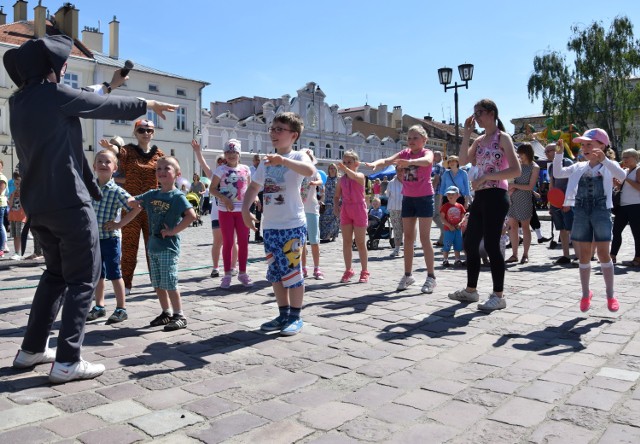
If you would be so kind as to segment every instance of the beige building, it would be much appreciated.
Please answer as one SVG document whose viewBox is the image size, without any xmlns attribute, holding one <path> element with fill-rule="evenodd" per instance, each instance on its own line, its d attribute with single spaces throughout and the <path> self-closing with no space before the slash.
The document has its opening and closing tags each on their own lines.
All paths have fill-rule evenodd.
<svg viewBox="0 0 640 444">
<path fill-rule="evenodd" d="M 119 23 L 115 16 L 108 25 L 108 51 L 104 52 L 104 35 L 100 29 L 87 27 L 79 34 L 79 12 L 71 3 L 66 3 L 52 16 L 46 17 L 47 9 L 39 3 L 33 10 L 33 19 L 28 21 L 28 5 L 26 1 L 18 0 L 13 7 L 14 21 L 7 24 L 7 14 L 0 12 L 0 58 L 9 49 L 13 48 L 32 38 L 63 33 L 75 39 L 63 82 L 76 88 L 111 80 L 114 70 L 123 67 L 126 57 L 121 57 L 119 50 Z M 190 144 L 193 137 L 201 125 L 200 117 L 202 90 L 208 83 L 157 70 L 151 67 L 136 64 L 130 74 L 130 80 L 120 88 L 114 90 L 113 94 L 154 99 L 179 105 L 177 112 L 168 115 L 165 121 L 150 111 L 146 117 L 154 121 L 157 127 L 154 143 L 166 153 L 174 155 L 180 160 L 184 176 L 190 178 L 195 168 L 195 161 Z M 91 164 L 100 139 L 119 135 L 128 143 L 136 141 L 133 135 L 133 121 L 110 121 L 81 119 L 85 154 Z M 0 158 L 4 160 L 6 174 L 17 162 L 17 157 L 14 153 L 9 127 L 8 100 L 15 88 L 2 65 L 0 73 Z"/>
</svg>

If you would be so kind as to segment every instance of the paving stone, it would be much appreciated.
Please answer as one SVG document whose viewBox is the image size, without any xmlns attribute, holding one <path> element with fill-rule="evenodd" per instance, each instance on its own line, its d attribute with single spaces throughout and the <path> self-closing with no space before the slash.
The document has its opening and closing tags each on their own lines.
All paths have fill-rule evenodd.
<svg viewBox="0 0 640 444">
<path fill-rule="evenodd" d="M 572 390 L 572 386 L 548 381 L 536 381 L 530 385 L 519 390 L 517 394 L 521 397 L 532 399 L 548 403 L 554 403 L 567 395 Z"/>
<path fill-rule="evenodd" d="M 598 371 L 597 376 L 614 379 L 633 382 L 637 381 L 640 376 L 640 372 L 628 371 L 629 370 L 611 368 L 607 367 L 603 367 Z"/>
<path fill-rule="evenodd" d="M 241 434 L 267 423 L 267 421 L 254 415 L 243 413 L 232 415 L 210 422 L 211 427 L 207 429 L 195 432 L 189 432 L 188 435 L 208 444 L 222 442 L 235 435 Z"/>
<path fill-rule="evenodd" d="M 640 401 L 634 400 L 628 400 L 621 406 L 614 411 L 612 415 L 613 420 L 616 422 L 629 425 L 636 427 L 640 427 Z"/>
<path fill-rule="evenodd" d="M 529 438 L 529 442 L 536 444 L 566 444 L 569 436 L 571 442 L 582 443 L 591 442 L 595 437 L 594 432 L 574 425 L 556 421 L 546 421 L 537 427 Z"/>
<path fill-rule="evenodd" d="M 306 372 L 319 376 L 323 378 L 330 379 L 337 376 L 348 372 L 349 369 L 339 366 L 326 363 L 320 363 L 306 368 L 305 371 Z"/>
<path fill-rule="evenodd" d="M 566 404 L 569 404 L 592 408 L 600 410 L 610 411 L 613 406 L 621 399 L 621 393 L 591 387 L 587 387 L 577 391 L 569 397 Z"/>
<path fill-rule="evenodd" d="M 478 388 L 500 393 L 511 394 L 515 392 L 521 385 L 520 383 L 516 383 L 502 379 L 496 378 L 484 378 L 476 383 L 474 386 Z"/>
<path fill-rule="evenodd" d="M 184 408 L 210 419 L 235 410 L 241 407 L 237 404 L 215 396 L 209 396 L 209 397 L 197 400 L 184 405 Z"/>
<path fill-rule="evenodd" d="M 352 438 L 343 433 L 333 432 L 326 433 L 322 432 L 323 433 L 317 433 L 307 440 L 308 444 L 359 444 L 361 441 Z"/>
<path fill-rule="evenodd" d="M 457 434 L 456 429 L 443 425 L 432 423 L 434 424 L 420 424 L 409 427 L 398 433 L 394 437 L 394 441 L 409 444 L 424 444 L 427 438 L 429 443 L 442 443 L 447 442 Z"/>
<path fill-rule="evenodd" d="M 205 421 L 202 417 L 186 410 L 182 409 L 167 409 L 165 410 L 157 411 L 141 416 L 134 418 L 130 423 L 147 434 L 153 437 L 164 435 L 200 422 Z"/>
<path fill-rule="evenodd" d="M 611 424 L 600 438 L 599 443 L 606 444 L 637 444 L 640 440 L 640 428 L 625 425 L 615 424 Z"/>
<path fill-rule="evenodd" d="M 51 399 L 49 402 L 58 408 L 68 413 L 73 413 L 86 410 L 92 407 L 105 404 L 109 401 L 107 399 L 95 393 L 89 392 L 87 393 L 79 393 Z"/>
<path fill-rule="evenodd" d="M 127 383 L 123 384 L 119 384 L 102 388 L 96 391 L 112 401 L 117 401 L 129 399 L 136 399 L 150 393 L 149 391 L 134 383 Z"/>
<path fill-rule="evenodd" d="M 410 392 L 402 396 L 398 397 L 394 400 L 395 403 L 410 406 L 420 410 L 427 411 L 441 405 L 449 399 L 446 395 L 425 390 L 419 390 Z"/>
<path fill-rule="evenodd" d="M 114 443 L 123 444 L 128 444 L 144 440 L 147 437 L 142 433 L 129 426 L 123 425 L 111 425 L 111 426 L 97 430 L 88 431 L 77 437 L 78 440 L 85 444 L 110 444 Z"/>
<path fill-rule="evenodd" d="M 39 426 L 29 426 L 25 427 L 17 428 L 1 433 L 0 434 L 0 442 L 7 443 L 31 443 L 54 442 L 58 442 L 58 437 L 53 433 L 48 430 L 44 429 Z"/>
<path fill-rule="evenodd" d="M 501 406 L 493 413 L 489 417 L 489 419 L 502 422 L 513 425 L 517 425 L 527 427 L 533 426 L 541 422 L 545 419 L 547 414 L 553 407 L 553 405 L 533 400 L 515 397 L 509 400 Z"/>
<path fill-rule="evenodd" d="M 298 416 L 298 420 L 302 423 L 313 428 L 327 431 L 334 429 L 351 420 L 363 414 L 365 410 L 361 407 L 349 404 L 338 402 L 329 402 L 303 412 Z"/>
<path fill-rule="evenodd" d="M 361 441 L 376 442 L 382 442 L 388 440 L 395 435 L 399 428 L 374 418 L 366 417 L 360 417 L 338 427 L 338 431 L 344 433 L 350 437 Z"/>
<path fill-rule="evenodd" d="M 62 413 L 58 409 L 44 402 L 39 402 L 16 407 L 10 409 L 4 410 L 0 416 L 0 431 L 9 430 L 7 429 L 16 428 L 28 424 L 59 416 Z"/>
<path fill-rule="evenodd" d="M 288 417 L 297 413 L 301 410 L 300 408 L 291 404 L 275 400 L 270 400 L 246 407 L 245 409 L 249 412 L 272 421 L 280 421 Z"/>
<path fill-rule="evenodd" d="M 299 442 L 306 437 L 316 432 L 312 429 L 299 424 L 294 421 L 287 420 L 279 421 L 269 423 L 260 427 L 254 429 L 235 437 L 235 438 L 228 441 L 231 443 L 283 443 L 290 443 Z"/>
<path fill-rule="evenodd" d="M 428 417 L 442 424 L 450 426 L 454 428 L 463 430 L 467 428 L 487 416 L 488 409 L 484 407 L 454 400 L 443 405 L 427 413 Z"/>
<path fill-rule="evenodd" d="M 197 396 L 179 388 L 173 388 L 171 389 L 154 391 L 135 400 L 149 408 L 155 410 L 162 410 L 173 406 L 180 405 L 193 400 L 197 398 Z"/>
<path fill-rule="evenodd" d="M 132 400 L 122 400 L 89 409 L 88 413 L 97 416 L 110 423 L 117 423 L 124 422 L 136 417 L 148 414 L 151 411 L 140 404 Z"/>
<path fill-rule="evenodd" d="M 468 430 L 452 439 L 447 443 L 456 444 L 469 444 L 467 443 L 480 444 L 511 443 L 517 443 L 522 442 L 527 430 L 522 427 L 506 424 L 490 420 L 481 420 L 475 424 Z"/>
<path fill-rule="evenodd" d="M 60 396 L 59 392 L 49 387 L 36 387 L 28 389 L 19 391 L 8 395 L 9 399 L 18 404 L 29 404 L 40 401 Z"/>
<path fill-rule="evenodd" d="M 42 423 L 41 426 L 65 438 L 70 438 L 88 431 L 100 429 L 108 424 L 104 421 L 88 413 L 82 412 L 68 415 Z"/>
</svg>

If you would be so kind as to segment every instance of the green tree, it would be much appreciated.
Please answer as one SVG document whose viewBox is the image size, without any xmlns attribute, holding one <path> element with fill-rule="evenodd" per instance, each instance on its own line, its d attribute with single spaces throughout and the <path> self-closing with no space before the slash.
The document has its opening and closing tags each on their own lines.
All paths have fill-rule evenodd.
<svg viewBox="0 0 640 444">
<path fill-rule="evenodd" d="M 607 32 L 600 22 L 594 22 L 585 29 L 575 25 L 571 27 L 572 35 L 567 44 L 567 49 L 575 54 L 575 59 L 572 67 L 568 64 L 564 55 L 557 51 L 550 51 L 540 56 L 534 57 L 534 72 L 530 77 L 527 87 L 530 101 L 542 97 L 544 114 L 555 116 L 557 124 L 564 125 L 573 122 L 585 128 L 589 122 L 594 122 L 607 131 L 614 145 L 621 145 L 625 137 L 630 134 L 629 122 L 632 117 L 632 113 L 640 111 L 640 81 L 632 88 L 629 80 L 640 66 L 640 41 L 634 38 L 632 22 L 626 17 L 616 17 Z"/>
</svg>

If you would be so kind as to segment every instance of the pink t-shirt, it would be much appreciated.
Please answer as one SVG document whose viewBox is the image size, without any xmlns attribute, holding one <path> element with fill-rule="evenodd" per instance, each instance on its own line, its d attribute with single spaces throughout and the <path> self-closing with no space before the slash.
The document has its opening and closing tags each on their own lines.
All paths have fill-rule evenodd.
<svg viewBox="0 0 640 444">
<path fill-rule="evenodd" d="M 365 190 L 364 186 L 355 180 L 350 179 L 345 173 L 340 179 L 340 183 L 343 203 L 356 204 L 360 204 L 365 203 Z"/>
<path fill-rule="evenodd" d="M 489 141 L 486 136 L 478 143 L 476 150 L 476 166 L 478 170 L 477 178 L 487 174 L 507 169 L 509 166 L 504 150 L 500 147 L 500 141 L 501 131 L 496 131 Z M 483 183 L 476 191 L 485 189 L 498 188 L 508 190 L 508 180 L 490 180 Z"/>
<path fill-rule="evenodd" d="M 434 195 L 434 191 L 431 179 L 432 165 L 428 166 L 420 166 L 412 165 L 405 169 L 402 185 L 402 192 L 403 196 L 414 197 L 421 197 Z M 400 152 L 398 158 L 403 159 L 416 159 L 424 157 L 431 150 L 424 148 L 414 154 L 407 148 Z"/>
<path fill-rule="evenodd" d="M 241 211 L 244 196 L 250 181 L 251 175 L 249 167 L 245 165 L 240 164 L 233 168 L 226 165 L 221 165 L 216 168 L 213 175 L 220 178 L 219 189 L 220 193 L 231 199 L 234 205 L 234 212 Z M 218 210 L 224 212 L 228 211 L 225 205 L 220 201 L 218 204 Z"/>
</svg>

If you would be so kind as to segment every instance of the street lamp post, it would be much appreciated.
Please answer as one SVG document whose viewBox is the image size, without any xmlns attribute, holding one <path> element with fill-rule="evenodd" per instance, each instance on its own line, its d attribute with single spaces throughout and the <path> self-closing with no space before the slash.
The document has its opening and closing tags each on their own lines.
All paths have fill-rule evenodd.
<svg viewBox="0 0 640 444">
<path fill-rule="evenodd" d="M 449 89 L 454 89 L 455 119 L 455 137 L 456 155 L 459 155 L 459 127 L 458 104 L 458 88 L 463 87 L 468 89 L 468 82 L 472 79 L 473 75 L 474 65 L 470 64 L 462 64 L 458 66 L 460 78 L 465 83 L 459 84 L 456 82 L 451 86 L 447 86 L 452 81 L 452 69 L 446 67 L 438 69 L 439 82 L 444 86 L 445 93 Z"/>
</svg>

